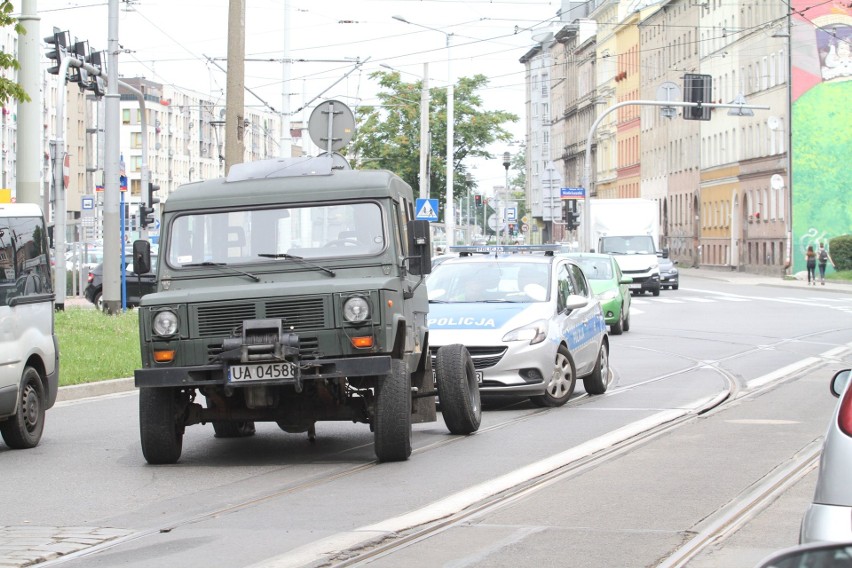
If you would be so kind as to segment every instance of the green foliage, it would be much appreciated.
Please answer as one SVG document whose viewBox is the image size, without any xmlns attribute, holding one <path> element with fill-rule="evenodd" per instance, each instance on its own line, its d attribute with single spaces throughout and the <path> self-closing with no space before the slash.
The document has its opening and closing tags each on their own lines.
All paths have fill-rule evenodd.
<svg viewBox="0 0 852 568">
<path fill-rule="evenodd" d="M 834 262 L 836 270 L 841 271 L 845 271 L 852 270 L 852 235 L 844 235 L 830 239 L 828 247 L 831 257 Z"/>
<path fill-rule="evenodd" d="M 60 386 L 127 377 L 132 377 L 136 368 L 141 368 L 141 359 L 138 332 L 138 315 L 136 310 L 128 311 L 113 317 L 94 309 L 70 308 L 55 314 L 55 322 L 60 351 Z"/>
<path fill-rule="evenodd" d="M 362 106 L 357 111 L 357 131 L 349 150 L 353 166 L 374 169 L 387 169 L 402 177 L 419 195 L 420 145 L 420 99 L 422 82 L 406 83 L 401 80 L 399 72 L 380 72 L 371 73 L 371 79 L 377 79 L 381 88 L 378 97 L 383 104 L 379 106 Z M 494 142 L 511 140 L 512 136 L 502 125 L 508 122 L 518 122 L 519 116 L 503 111 L 485 111 L 481 109 L 482 99 L 478 92 L 487 86 L 488 80 L 483 74 L 469 78 L 460 78 L 454 89 L 453 186 L 454 196 L 468 196 L 475 182 L 468 178 L 463 162 L 467 157 L 493 158 L 486 148 Z M 446 88 L 430 89 L 430 103 L 429 116 L 431 136 L 430 167 L 430 197 L 445 202 L 446 172 L 447 105 Z"/>
<path fill-rule="evenodd" d="M 12 98 L 21 101 L 30 102 L 30 98 L 20 85 L 4 76 L 0 75 L 0 105 L 4 105 Z M 9 0 L 2 0 L 0 3 L 0 26 L 5 27 L 14 25 L 15 31 L 20 34 L 25 33 L 25 29 L 12 15 L 14 8 L 12 4 Z M 18 70 L 20 67 L 19 62 L 10 54 L 0 50 L 0 73 L 6 69 L 11 69 Z"/>
</svg>

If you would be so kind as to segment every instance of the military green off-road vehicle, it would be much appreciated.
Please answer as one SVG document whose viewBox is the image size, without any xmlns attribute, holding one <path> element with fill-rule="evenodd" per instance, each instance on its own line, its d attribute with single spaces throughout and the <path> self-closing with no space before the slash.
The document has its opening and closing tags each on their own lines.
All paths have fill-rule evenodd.
<svg viewBox="0 0 852 568">
<path fill-rule="evenodd" d="M 185 426 L 211 423 L 217 437 L 239 437 L 253 434 L 255 421 L 275 421 L 284 432 L 305 433 L 313 441 L 316 422 L 333 420 L 368 423 L 374 433 L 375 453 L 379 461 L 405 460 L 411 453 L 411 422 L 436 421 L 436 394 L 449 431 L 465 435 L 477 430 L 482 416 L 473 363 L 462 345 L 447 346 L 439 353 L 433 378 L 426 321 L 428 305 L 424 276 L 431 268 L 428 222 L 415 220 L 412 189 L 402 179 L 387 171 L 342 169 L 329 154 L 314 158 L 271 160 L 233 166 L 226 178 L 183 185 L 168 197 L 162 215 L 156 292 L 143 298 L 138 312 L 143 369 L 135 371 L 135 381 L 140 390 L 140 431 L 143 454 L 150 464 L 175 463 L 180 457 Z M 144 271 L 150 250 L 147 241 L 134 242 L 135 269 Z"/>
</svg>

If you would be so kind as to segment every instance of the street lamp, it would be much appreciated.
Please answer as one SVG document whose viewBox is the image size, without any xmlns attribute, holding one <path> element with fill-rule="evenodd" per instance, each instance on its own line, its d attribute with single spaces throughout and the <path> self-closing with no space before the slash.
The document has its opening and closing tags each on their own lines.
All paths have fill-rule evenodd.
<svg viewBox="0 0 852 568">
<path fill-rule="evenodd" d="M 509 179 L 509 169 L 511 162 L 511 155 L 507 150 L 503 155 L 503 165 L 505 169 L 505 191 L 508 199 Z M 500 200 L 498 195 L 497 203 L 498 207 L 497 212 L 497 221 L 498 221 L 496 229 L 497 239 L 497 245 L 500 245 L 500 232 L 503 222 L 503 216 L 500 212 Z M 508 234 L 507 236 L 507 243 L 508 241 Z"/>
<path fill-rule="evenodd" d="M 454 82 L 451 70 L 451 38 L 452 34 L 439 29 L 409 21 L 401 16 L 396 15 L 392 18 L 404 23 L 441 33 L 446 36 L 448 81 L 447 90 L 447 122 L 446 189 L 445 221 L 448 247 L 455 244 L 455 228 L 453 194 L 454 178 L 453 179 L 454 169 Z M 422 166 L 422 155 L 421 157 L 421 168 Z"/>
<path fill-rule="evenodd" d="M 419 197 L 423 199 L 428 199 L 430 195 L 429 156 L 431 152 L 431 148 L 429 128 L 429 115 L 430 97 L 428 85 L 428 62 L 424 62 L 423 67 L 423 76 L 421 80 L 420 123 L 420 153 L 419 176 Z M 398 71 L 386 63 L 379 66 L 396 71 Z"/>
</svg>

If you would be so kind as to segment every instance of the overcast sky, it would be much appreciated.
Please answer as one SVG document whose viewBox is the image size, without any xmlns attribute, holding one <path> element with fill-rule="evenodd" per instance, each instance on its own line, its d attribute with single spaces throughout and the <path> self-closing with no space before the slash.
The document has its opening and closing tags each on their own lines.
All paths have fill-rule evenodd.
<svg viewBox="0 0 852 568">
<path fill-rule="evenodd" d="M 429 63 L 430 86 L 437 87 L 448 84 L 447 34 L 451 32 L 450 69 L 455 78 L 481 73 L 489 77 L 489 88 L 482 92 L 486 110 L 503 110 L 524 116 L 524 68 L 518 59 L 533 45 L 532 32 L 555 24 L 560 0 L 290 0 L 291 22 L 286 26 L 283 0 L 246 0 L 246 88 L 245 105 L 264 105 L 282 109 L 282 63 L 285 29 L 290 37 L 291 76 L 290 109 L 292 113 L 316 97 L 340 100 L 353 108 L 377 102 L 369 74 L 388 65 L 402 72 L 404 80 L 415 81 L 423 75 L 423 63 Z M 225 104 L 225 73 L 227 53 L 228 0 L 135 0 L 129 4 L 122 0 L 119 21 L 119 43 L 124 51 L 119 57 L 120 77 L 139 76 L 209 95 Z M 107 48 L 108 6 L 104 0 L 37 0 L 42 37 L 50 34 L 55 26 L 68 31 L 79 40 L 87 39 L 94 50 Z M 503 183 L 505 171 L 500 157 L 490 163 L 476 163 L 476 176 L 483 191 Z M 354 65 L 355 58 L 367 63 L 335 85 Z M 508 127 L 523 141 L 523 122 Z M 433 30 L 393 19 L 396 15 Z M 303 112 L 305 120 L 312 107 Z"/>
</svg>

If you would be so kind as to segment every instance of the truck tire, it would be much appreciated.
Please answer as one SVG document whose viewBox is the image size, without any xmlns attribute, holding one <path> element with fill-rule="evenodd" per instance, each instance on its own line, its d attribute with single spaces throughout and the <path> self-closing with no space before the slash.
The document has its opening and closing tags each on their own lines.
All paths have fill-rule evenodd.
<svg viewBox="0 0 852 568">
<path fill-rule="evenodd" d="M 140 437 L 143 454 L 148 464 L 172 464 L 177 462 L 180 457 L 182 449 L 182 441 L 185 428 L 182 405 L 180 400 L 181 390 L 176 388 L 148 388 L 142 387 L 139 394 L 140 426 Z"/>
<path fill-rule="evenodd" d="M 657 287 L 652 290 L 652 292 L 653 296 L 657 297 L 661 295 L 660 294 L 661 287 L 659 284 Z"/>
<path fill-rule="evenodd" d="M 438 394 L 443 418 L 450 433 L 460 435 L 468 435 L 479 429 L 482 414 L 480 393 L 473 361 L 466 347 L 460 344 L 452 344 L 439 348 L 436 357 L 436 378 Z"/>
<path fill-rule="evenodd" d="M 375 414 L 373 423 L 375 454 L 379 462 L 404 461 L 411 455 L 411 432 L 412 428 L 411 417 L 411 380 L 406 362 L 394 358 L 391 363 L 391 372 L 384 377 L 380 378 L 376 387 Z"/>
<path fill-rule="evenodd" d="M 608 359 L 608 348 L 606 343 L 602 343 L 596 364 L 592 373 L 583 379 L 585 389 L 589 395 L 596 395 L 605 393 L 609 385 L 611 377 L 611 372 Z"/>
<path fill-rule="evenodd" d="M 34 367 L 26 366 L 23 372 L 18 394 L 17 409 L 15 413 L 6 420 L 0 423 L 0 434 L 9 448 L 16 449 L 27 449 L 35 447 L 39 442 L 43 431 L 45 416 L 45 399 L 44 388 L 38 371 Z"/>
</svg>

